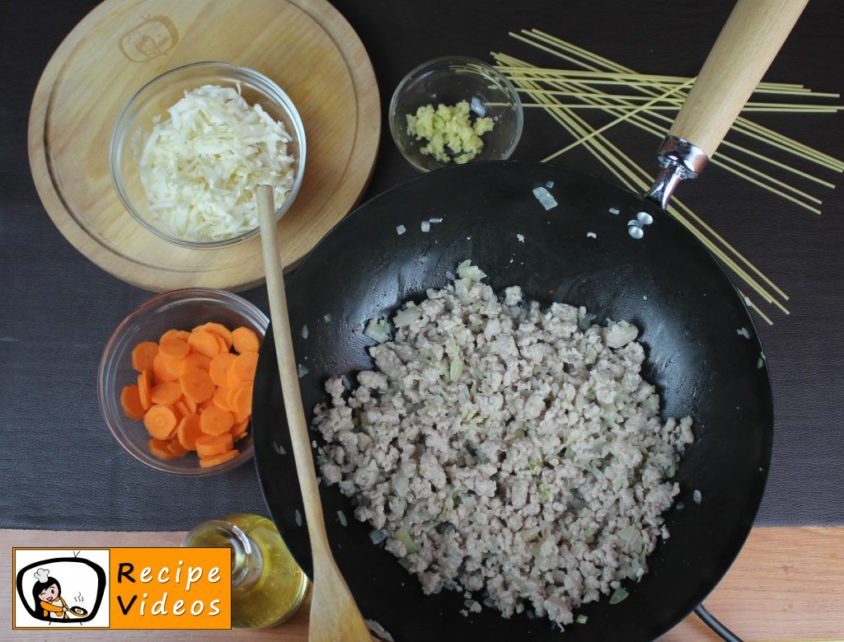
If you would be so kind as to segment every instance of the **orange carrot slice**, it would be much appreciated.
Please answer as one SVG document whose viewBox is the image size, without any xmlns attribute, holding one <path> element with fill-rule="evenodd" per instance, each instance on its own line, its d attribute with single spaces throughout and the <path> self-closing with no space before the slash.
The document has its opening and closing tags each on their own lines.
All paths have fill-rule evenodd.
<svg viewBox="0 0 844 642">
<path fill-rule="evenodd" d="M 190 413 L 196 413 L 198 408 L 197 403 L 192 400 L 188 398 L 183 395 L 181 400 L 187 407 Z"/>
<path fill-rule="evenodd" d="M 226 372 L 225 388 L 229 389 L 230 392 L 233 391 L 242 385 L 243 385 L 239 378 L 238 374 L 234 371 L 232 367 L 229 367 Z"/>
<path fill-rule="evenodd" d="M 233 425 L 231 429 L 231 433 L 234 440 L 237 441 L 247 436 L 248 433 L 249 419 L 247 419 Z"/>
<path fill-rule="evenodd" d="M 176 424 L 178 427 L 178 424 L 185 415 L 183 413 L 176 404 L 165 405 L 165 407 L 169 408 L 173 413 L 176 420 Z M 173 430 L 169 438 L 175 437 L 175 430 Z"/>
<path fill-rule="evenodd" d="M 171 460 L 176 458 L 177 456 L 173 454 L 169 447 L 169 441 L 153 438 L 148 441 L 148 447 L 151 453 L 158 458 L 164 460 Z"/>
<path fill-rule="evenodd" d="M 145 411 L 140 399 L 139 390 L 139 386 L 135 384 L 124 386 L 121 392 L 120 401 L 123 411 L 130 419 L 137 420 L 143 419 Z"/>
<path fill-rule="evenodd" d="M 234 412 L 234 398 L 241 386 L 240 384 L 235 387 L 231 388 L 225 388 L 226 392 L 225 403 L 227 407 L 230 411 Z"/>
<path fill-rule="evenodd" d="M 195 367 L 204 370 L 209 370 L 211 361 L 208 357 L 197 352 L 191 352 L 182 361 L 183 371 L 188 368 Z"/>
<path fill-rule="evenodd" d="M 162 334 L 159 340 L 159 343 L 165 342 L 174 339 L 179 339 L 187 341 L 190 335 L 189 331 L 175 329 L 171 329 Z"/>
<path fill-rule="evenodd" d="M 233 448 L 233 439 L 231 433 L 226 433 L 221 435 L 213 435 L 203 434 L 196 439 L 196 452 L 201 457 L 209 457 L 229 451 Z"/>
<path fill-rule="evenodd" d="M 238 449 L 233 449 L 218 455 L 200 458 L 199 462 L 200 468 L 209 468 L 214 467 L 233 459 L 237 457 L 239 453 Z"/>
<path fill-rule="evenodd" d="M 208 370 L 212 379 L 217 386 L 227 386 L 227 374 L 229 369 L 237 356 L 229 352 L 223 352 L 214 356 L 211 360 Z"/>
<path fill-rule="evenodd" d="M 139 396 L 139 400 L 144 410 L 148 410 L 152 405 L 151 397 L 152 377 L 150 371 L 145 370 L 138 376 L 137 381 Z"/>
<path fill-rule="evenodd" d="M 181 396 L 180 399 L 173 404 L 173 407 L 180 420 L 185 417 L 194 413 L 188 407 Z"/>
<path fill-rule="evenodd" d="M 185 455 L 188 451 L 180 444 L 179 440 L 175 438 L 170 438 L 172 439 L 167 440 L 167 450 L 176 457 L 181 457 Z"/>
<path fill-rule="evenodd" d="M 232 409 L 229 405 L 228 400 L 228 396 L 230 392 L 229 388 L 221 387 L 217 387 L 213 396 L 214 405 L 219 408 L 226 411 L 232 411 Z"/>
<path fill-rule="evenodd" d="M 181 446 L 187 450 L 192 451 L 196 450 L 196 440 L 203 435 L 200 426 L 200 417 L 196 414 L 189 414 L 182 418 L 177 428 L 176 436 Z"/>
<path fill-rule="evenodd" d="M 159 346 L 155 342 L 149 341 L 144 341 L 137 344 L 131 353 L 132 367 L 139 372 L 152 369 L 152 362 L 159 350 Z"/>
<path fill-rule="evenodd" d="M 165 356 L 159 352 L 155 357 L 153 361 L 153 371 L 158 382 L 169 381 L 175 381 L 179 378 L 181 371 L 181 365 L 179 361 Z"/>
<path fill-rule="evenodd" d="M 231 428 L 235 422 L 233 414 L 214 405 L 205 409 L 200 415 L 200 426 L 203 433 L 211 435 L 219 435 L 230 432 Z"/>
<path fill-rule="evenodd" d="M 188 343 L 193 350 L 211 359 L 220 352 L 220 348 L 221 342 L 218 342 L 218 336 L 212 333 L 204 330 L 199 330 L 191 333 Z"/>
<path fill-rule="evenodd" d="M 238 355 L 231 365 L 228 374 L 227 379 L 231 387 L 237 387 L 244 384 L 252 384 L 257 368 L 258 356 L 258 352 L 245 352 Z"/>
<path fill-rule="evenodd" d="M 154 405 L 144 414 L 144 424 L 150 435 L 154 438 L 164 440 L 168 439 L 174 432 L 177 427 L 177 419 L 172 409 L 167 406 L 159 405 Z"/>
<path fill-rule="evenodd" d="M 170 382 L 161 382 L 151 388 L 151 399 L 153 404 L 166 405 L 173 405 L 182 397 L 182 392 L 180 384 L 176 381 Z"/>
<path fill-rule="evenodd" d="M 253 329 L 245 327 L 239 327 L 232 331 L 232 343 L 235 351 L 239 353 L 252 352 L 257 352 L 260 347 L 260 339 Z"/>
<path fill-rule="evenodd" d="M 173 338 L 166 341 L 162 341 L 159 346 L 159 352 L 164 356 L 171 359 L 181 359 L 185 357 L 189 354 L 191 348 L 187 341 L 177 338 Z"/>
<path fill-rule="evenodd" d="M 209 322 L 198 328 L 210 332 L 220 337 L 224 340 L 226 352 L 231 349 L 233 340 L 231 331 L 222 324 L 213 322 Z"/>
<path fill-rule="evenodd" d="M 231 409 L 235 416 L 237 421 L 242 421 L 250 416 L 251 412 L 253 389 L 253 385 L 246 385 L 239 388 L 231 398 Z"/>
<path fill-rule="evenodd" d="M 191 399 L 198 404 L 211 399 L 215 390 L 215 385 L 207 371 L 196 368 L 188 368 L 181 376 L 179 380 L 184 396 Z"/>
</svg>

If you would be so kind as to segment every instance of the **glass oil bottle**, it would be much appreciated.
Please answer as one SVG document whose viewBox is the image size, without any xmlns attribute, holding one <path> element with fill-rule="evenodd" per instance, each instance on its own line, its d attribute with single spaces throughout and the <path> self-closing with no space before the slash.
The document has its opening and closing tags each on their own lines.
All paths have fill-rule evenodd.
<svg viewBox="0 0 844 642">
<path fill-rule="evenodd" d="M 210 520 L 200 523 L 188 533 L 182 545 L 188 547 L 227 547 L 232 549 L 232 626 L 239 628 L 267 628 L 281 623 L 291 617 L 301 605 L 309 590 L 310 582 L 291 555 L 273 522 L 264 516 L 240 513 L 217 520 Z"/>
</svg>

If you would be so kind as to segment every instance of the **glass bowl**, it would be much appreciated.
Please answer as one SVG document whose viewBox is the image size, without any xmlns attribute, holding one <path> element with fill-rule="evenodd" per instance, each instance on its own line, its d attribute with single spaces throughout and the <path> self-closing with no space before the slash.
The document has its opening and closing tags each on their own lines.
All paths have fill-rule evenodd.
<svg viewBox="0 0 844 642">
<path fill-rule="evenodd" d="M 479 60 L 466 57 L 449 56 L 431 60 L 420 65 L 408 73 L 394 91 L 389 108 L 389 126 L 393 140 L 402 154 L 413 166 L 422 171 L 430 171 L 452 163 L 443 163 L 420 151 L 426 141 L 417 139 L 407 131 L 407 115 L 414 115 L 420 106 L 431 105 L 435 108 L 440 104 L 452 106 L 461 101 L 468 101 L 473 117 L 492 117 L 495 128 L 482 135 L 483 149 L 471 160 L 504 160 L 510 157 L 518 144 L 523 131 L 523 107 L 517 91 L 509 80 L 491 66 Z"/>
<path fill-rule="evenodd" d="M 125 385 L 136 383 L 138 374 L 132 367 L 131 351 L 138 343 L 145 340 L 158 341 L 163 333 L 171 328 L 188 330 L 210 321 L 224 324 L 230 329 L 240 326 L 250 327 L 262 339 L 270 322 L 260 309 L 238 296 L 225 291 L 201 288 L 189 288 L 162 293 L 138 307 L 119 324 L 105 345 L 98 369 L 98 395 L 101 410 L 106 423 L 117 441 L 137 460 L 160 471 L 188 476 L 208 476 L 231 470 L 252 459 L 254 450 L 251 429 L 246 437 L 235 443 L 240 452 L 238 456 L 215 467 L 201 469 L 194 451 L 173 460 L 163 460 L 153 456 L 147 447 L 150 436 L 141 421 L 128 418 L 123 412 L 120 401 L 120 394 Z"/>
<path fill-rule="evenodd" d="M 170 233 L 158 222 L 140 178 L 139 161 L 146 138 L 154 126 L 156 118 L 166 116 L 167 110 L 180 100 L 186 92 L 205 85 L 239 88 L 242 96 L 251 105 L 258 104 L 270 117 L 283 124 L 292 141 L 287 144 L 288 153 L 295 158 L 294 182 L 286 198 L 277 205 L 276 218 L 280 219 L 296 198 L 303 180 L 306 158 L 306 141 L 304 127 L 298 111 L 289 97 L 275 82 L 257 71 L 221 62 L 198 62 L 170 70 L 154 78 L 134 94 L 120 114 L 113 129 L 109 152 L 109 164 L 113 185 L 126 210 L 143 226 L 161 238 L 178 245 L 192 249 L 214 249 L 235 244 L 253 238 L 259 231 L 256 214 L 255 227 L 238 235 L 220 240 L 199 241 L 183 239 Z"/>
</svg>

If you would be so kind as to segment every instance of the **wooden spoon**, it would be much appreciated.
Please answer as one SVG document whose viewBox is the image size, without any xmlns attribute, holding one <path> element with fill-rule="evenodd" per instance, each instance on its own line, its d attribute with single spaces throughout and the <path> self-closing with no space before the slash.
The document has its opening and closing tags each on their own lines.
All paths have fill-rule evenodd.
<svg viewBox="0 0 844 642">
<path fill-rule="evenodd" d="M 272 187 L 264 185 L 258 187 L 257 198 L 263 255 L 273 331 L 284 403 L 306 518 L 313 562 L 313 591 L 310 614 L 309 637 L 310 642 L 369 642 L 372 638 L 350 591 L 336 564 L 329 546 L 300 391 L 277 241 L 277 226 Z"/>
</svg>

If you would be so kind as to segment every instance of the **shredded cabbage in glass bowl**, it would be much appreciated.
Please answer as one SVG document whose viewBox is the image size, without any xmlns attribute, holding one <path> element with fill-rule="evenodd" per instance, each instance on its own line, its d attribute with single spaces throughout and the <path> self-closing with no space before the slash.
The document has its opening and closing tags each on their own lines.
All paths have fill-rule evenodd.
<svg viewBox="0 0 844 642">
<path fill-rule="evenodd" d="M 254 70 L 218 62 L 200 62 L 170 70 L 150 81 L 131 98 L 116 122 L 110 148 L 110 167 L 115 188 L 126 209 L 148 230 L 169 241 L 188 248 L 217 248 L 247 240 L 259 232 L 254 196 L 257 185 L 268 184 L 274 188 L 278 219 L 288 210 L 299 190 L 304 172 L 306 153 L 305 131 L 300 116 L 287 94 L 273 81 Z"/>
</svg>

